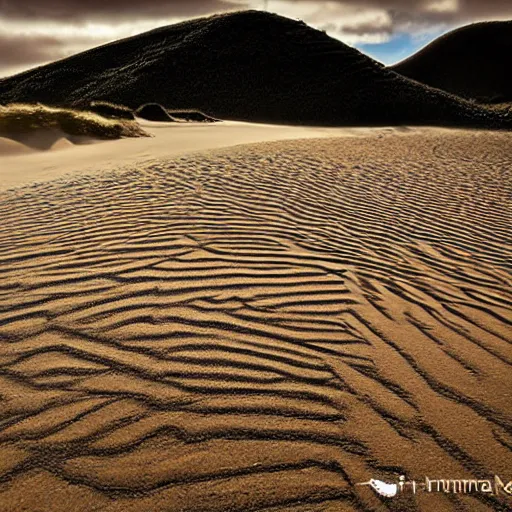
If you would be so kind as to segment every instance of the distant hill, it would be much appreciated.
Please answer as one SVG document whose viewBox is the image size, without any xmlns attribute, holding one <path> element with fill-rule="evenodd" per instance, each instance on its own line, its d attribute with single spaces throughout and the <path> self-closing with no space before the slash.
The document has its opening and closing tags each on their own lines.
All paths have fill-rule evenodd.
<svg viewBox="0 0 512 512">
<path fill-rule="evenodd" d="M 175 122 L 176 120 L 172 118 L 163 106 L 156 103 L 148 103 L 141 106 L 136 110 L 135 115 L 143 119 L 154 121 L 165 122 Z"/>
<path fill-rule="evenodd" d="M 460 28 L 443 35 L 409 58 L 389 68 L 405 76 L 431 86 L 468 98 L 472 98 L 478 101 L 491 103 L 512 102 L 512 21 L 477 23 Z"/>
<path fill-rule="evenodd" d="M 86 51 L 62 60 L 0 80 L 0 103 L 15 102 L 40 102 L 51 105 L 81 107 L 98 100 L 122 104 L 134 109 L 145 103 L 158 103 L 169 109 L 196 109 L 216 118 L 279 123 L 322 125 L 378 125 L 421 124 L 499 128 L 511 128 L 512 124 L 509 114 L 491 111 L 405 78 L 352 48 L 300 22 L 261 11 L 243 11 L 193 20 L 161 28 Z"/>
</svg>

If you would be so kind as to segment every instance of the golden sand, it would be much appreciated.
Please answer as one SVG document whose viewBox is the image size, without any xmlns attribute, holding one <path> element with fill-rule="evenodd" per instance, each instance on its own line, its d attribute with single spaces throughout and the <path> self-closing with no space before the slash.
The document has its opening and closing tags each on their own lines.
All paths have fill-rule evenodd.
<svg viewBox="0 0 512 512">
<path fill-rule="evenodd" d="M 506 262 L 510 255 L 510 177 L 512 141 L 511 134 L 469 131 L 427 130 L 403 136 L 382 130 L 366 136 L 269 142 L 219 149 L 203 149 L 187 155 L 145 157 L 144 163 L 105 166 L 102 171 L 30 183 L 0 193 L 0 511 L 93 511 L 241 512 L 254 511 L 330 512 L 363 510 L 478 511 L 506 510 L 511 498 L 489 495 L 405 494 L 390 501 L 355 483 L 375 478 L 394 482 L 401 473 L 409 478 L 485 478 L 497 474 L 511 480 L 511 368 L 510 327 L 511 281 Z M 80 148 L 53 153 L 53 159 L 75 154 Z M 157 144 L 158 138 L 133 143 Z"/>
</svg>

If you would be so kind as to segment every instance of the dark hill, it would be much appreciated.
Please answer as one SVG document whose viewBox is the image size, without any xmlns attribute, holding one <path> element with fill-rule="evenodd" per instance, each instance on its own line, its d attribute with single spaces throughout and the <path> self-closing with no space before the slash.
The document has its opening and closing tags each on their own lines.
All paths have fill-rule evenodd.
<svg viewBox="0 0 512 512">
<path fill-rule="evenodd" d="M 169 113 L 174 119 L 182 121 L 191 122 L 196 122 L 211 123 L 220 122 L 220 120 L 207 115 L 199 111 L 193 110 L 170 110 Z"/>
<path fill-rule="evenodd" d="M 505 114 L 490 111 L 438 90 L 429 88 L 399 75 L 354 49 L 300 22 L 261 11 L 245 11 L 184 22 L 111 43 L 0 81 L 0 102 L 37 102 L 81 108 L 93 100 L 107 101 L 128 106 L 133 109 L 144 103 L 158 103 L 169 109 L 196 109 L 216 118 L 267 122 L 320 125 L 376 125 L 425 124 L 498 128 L 511 128 L 512 120 Z"/>
<path fill-rule="evenodd" d="M 165 108 L 161 105 L 156 103 L 148 103 L 143 105 L 142 105 L 135 111 L 135 115 L 140 118 L 152 121 L 165 122 L 175 122 L 175 119 L 169 115 Z"/>
<path fill-rule="evenodd" d="M 389 68 L 403 75 L 428 85 L 468 98 L 472 98 L 478 101 L 492 103 L 512 101 L 512 21 L 476 23 L 457 29 L 438 38 L 414 55 Z"/>
</svg>

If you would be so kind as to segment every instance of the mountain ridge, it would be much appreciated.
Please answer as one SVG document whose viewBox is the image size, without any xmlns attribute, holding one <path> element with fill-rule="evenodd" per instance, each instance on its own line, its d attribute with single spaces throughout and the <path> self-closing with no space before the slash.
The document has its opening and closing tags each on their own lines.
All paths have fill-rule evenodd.
<svg viewBox="0 0 512 512">
<path fill-rule="evenodd" d="M 179 23 L 106 44 L 46 65 L 0 80 L 0 103 L 37 102 L 60 106 L 81 108 L 91 101 L 108 101 L 136 108 L 145 103 L 159 103 L 170 109 L 196 109 L 216 118 L 260 122 L 321 125 L 366 125 L 429 124 L 510 129 L 512 121 L 506 114 L 492 112 L 439 90 L 421 85 L 398 74 L 358 51 L 301 22 L 260 11 L 238 11 Z"/>
</svg>

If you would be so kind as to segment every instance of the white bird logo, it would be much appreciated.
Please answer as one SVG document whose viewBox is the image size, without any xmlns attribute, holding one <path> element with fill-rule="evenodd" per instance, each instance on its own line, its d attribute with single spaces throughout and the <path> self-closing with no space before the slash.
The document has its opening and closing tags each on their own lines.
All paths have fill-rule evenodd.
<svg viewBox="0 0 512 512">
<path fill-rule="evenodd" d="M 390 498 L 396 496 L 398 489 L 398 484 L 391 484 L 375 479 L 371 479 L 370 481 L 356 484 L 357 485 L 365 486 L 369 486 L 373 489 L 379 494 L 385 497 L 389 497 Z"/>
</svg>

